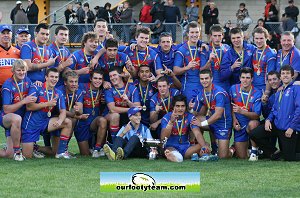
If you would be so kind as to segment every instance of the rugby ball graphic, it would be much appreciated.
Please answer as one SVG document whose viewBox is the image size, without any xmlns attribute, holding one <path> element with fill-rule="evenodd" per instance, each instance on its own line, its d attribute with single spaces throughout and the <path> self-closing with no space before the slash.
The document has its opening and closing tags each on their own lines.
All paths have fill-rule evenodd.
<svg viewBox="0 0 300 198">
<path fill-rule="evenodd" d="M 132 178 L 132 184 L 139 186 L 142 185 L 147 185 L 154 186 L 156 183 L 154 179 L 155 178 L 153 178 L 149 175 L 142 173 L 137 173 L 133 175 Z"/>
</svg>

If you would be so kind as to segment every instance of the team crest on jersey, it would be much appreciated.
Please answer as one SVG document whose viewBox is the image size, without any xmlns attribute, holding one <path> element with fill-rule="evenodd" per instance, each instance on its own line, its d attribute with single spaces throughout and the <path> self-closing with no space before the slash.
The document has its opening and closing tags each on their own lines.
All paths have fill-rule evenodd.
<svg viewBox="0 0 300 198">
<path fill-rule="evenodd" d="M 285 95 L 286 96 L 288 97 L 290 92 L 290 88 L 288 88 Z"/>
<path fill-rule="evenodd" d="M 248 56 L 252 56 L 252 52 L 249 50 L 247 50 L 247 52 Z"/>
<path fill-rule="evenodd" d="M 133 52 L 129 52 L 129 56 L 133 56 Z"/>
<path fill-rule="evenodd" d="M 84 59 L 82 58 L 81 57 L 80 62 L 84 62 Z"/>
<path fill-rule="evenodd" d="M 149 94 L 148 92 L 149 97 L 153 96 L 153 91 L 151 90 L 149 90 Z"/>
</svg>

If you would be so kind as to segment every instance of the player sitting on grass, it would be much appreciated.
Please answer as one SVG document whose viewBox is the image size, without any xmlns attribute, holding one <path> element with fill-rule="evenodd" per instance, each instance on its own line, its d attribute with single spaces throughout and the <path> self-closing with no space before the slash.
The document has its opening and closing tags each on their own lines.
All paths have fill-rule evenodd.
<svg viewBox="0 0 300 198">
<path fill-rule="evenodd" d="M 200 130 L 198 126 L 191 124 L 192 120 L 196 118 L 191 113 L 187 112 L 187 104 L 186 97 L 182 95 L 174 96 L 172 103 L 173 108 L 173 112 L 167 113 L 162 119 L 162 124 L 161 122 L 162 127 L 161 140 L 168 138 L 165 146 L 165 155 L 168 160 L 174 162 L 182 162 L 184 158 L 191 158 L 192 154 L 196 153 L 200 154 L 200 149 L 206 152 L 210 152 L 208 147 L 205 145 L 205 141 Z M 191 145 L 189 139 L 192 131 L 198 143 L 199 144 Z"/>
<path fill-rule="evenodd" d="M 112 146 L 111 147 L 107 144 L 104 145 L 104 151 L 109 160 L 122 160 L 123 158 L 134 157 L 139 157 L 143 158 L 147 156 L 148 152 L 146 148 L 142 145 L 141 141 L 144 139 L 152 139 L 150 131 L 146 126 L 141 123 L 141 112 L 140 114 L 141 109 L 138 107 L 133 107 L 128 110 L 128 114 L 129 120 L 128 124 L 122 127 L 119 131 L 116 137 Z"/>
</svg>

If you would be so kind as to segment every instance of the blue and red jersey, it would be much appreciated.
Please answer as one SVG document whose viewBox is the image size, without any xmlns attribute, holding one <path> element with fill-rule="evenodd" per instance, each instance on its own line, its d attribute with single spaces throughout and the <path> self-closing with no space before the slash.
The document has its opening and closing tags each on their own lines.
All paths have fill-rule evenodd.
<svg viewBox="0 0 300 198">
<path fill-rule="evenodd" d="M 98 90 L 91 90 L 91 84 L 89 83 L 80 83 L 79 85 L 79 89 L 82 90 L 83 108 L 83 114 L 89 114 L 89 116 L 87 120 L 80 120 L 79 124 L 82 122 L 87 122 L 91 123 L 97 116 L 101 116 L 102 115 L 104 110 L 106 107 L 105 105 L 101 103 L 102 98 L 104 93 L 102 88 Z M 94 102 L 94 108 L 93 105 L 93 100 Z"/>
<path fill-rule="evenodd" d="M 58 68 L 56 67 L 58 67 L 60 63 L 65 61 L 69 58 L 71 54 L 68 48 L 64 46 L 58 47 L 53 41 L 48 47 L 54 57 L 58 56 L 57 57 L 57 58 L 54 65 L 50 67 Z M 64 84 L 63 81 L 62 75 L 60 73 L 60 77 L 58 83 L 57 82 L 56 87 L 58 87 Z"/>
<path fill-rule="evenodd" d="M 83 68 L 88 67 L 89 64 L 92 59 L 93 59 L 97 52 L 95 51 L 93 55 L 86 55 L 85 56 L 83 48 L 74 52 L 72 57 L 73 59 L 73 63 L 69 68 L 73 70 L 79 70 Z M 79 83 L 89 83 L 90 81 L 90 75 L 89 73 L 87 74 L 83 74 L 79 76 Z"/>
<path fill-rule="evenodd" d="M 150 81 L 146 87 L 140 85 L 139 81 L 137 79 L 133 84 L 137 89 L 138 93 L 140 96 L 140 102 L 141 106 L 146 106 L 146 110 L 144 111 L 143 109 L 141 112 L 142 119 L 142 123 L 146 125 L 147 126 L 149 126 L 150 120 L 150 103 L 151 97 L 155 94 L 157 90 L 156 89 Z M 148 90 L 147 88 L 148 85 Z M 146 94 L 146 99 L 145 97 Z M 146 92 L 147 90 L 147 94 Z"/>
<path fill-rule="evenodd" d="M 279 50 L 277 54 L 276 65 L 276 69 L 279 73 L 281 67 L 285 65 L 289 65 L 293 67 L 296 72 L 300 72 L 300 63 L 299 65 L 300 59 L 300 50 L 293 46 L 291 50 L 289 51 L 287 55 L 283 56 L 282 54 L 282 50 Z M 298 80 L 299 76 L 297 79 Z"/>
<path fill-rule="evenodd" d="M 128 55 L 128 56 L 137 72 L 138 70 L 140 65 L 144 64 L 149 65 L 153 74 L 156 75 L 156 70 L 163 69 L 160 58 L 158 55 L 152 48 L 148 47 L 147 48 L 146 50 L 140 50 L 134 49 L 136 50 L 130 50 L 130 46 L 128 46 L 120 51 Z"/>
<path fill-rule="evenodd" d="M 105 91 L 105 100 L 107 104 L 114 102 L 116 107 L 120 107 L 129 108 L 126 102 L 123 101 L 120 95 L 126 94 L 128 98 L 132 103 L 139 102 L 140 102 L 140 97 L 137 89 L 138 88 L 131 84 L 128 84 L 128 87 L 125 86 L 121 88 L 117 88 L 113 87 Z M 125 89 L 126 87 L 126 91 Z"/>
<path fill-rule="evenodd" d="M 225 53 L 220 66 L 221 77 L 220 81 L 225 81 L 229 80 L 231 85 L 237 84 L 240 83 L 239 77 L 241 68 L 248 67 L 253 68 L 252 63 L 252 57 L 254 52 L 256 48 L 254 45 L 244 42 L 243 45 L 243 49 L 242 54 L 238 54 L 233 47 L 230 48 L 227 53 Z M 239 58 L 241 62 L 242 60 L 242 65 L 238 68 L 231 69 L 231 67 Z"/>
<path fill-rule="evenodd" d="M 189 88 L 187 87 L 191 88 L 190 86 L 201 88 L 202 86 L 200 83 L 199 73 L 200 71 L 200 67 L 204 66 L 206 62 L 205 54 L 200 51 L 201 48 L 197 46 L 191 46 L 189 51 L 189 47 L 187 43 L 184 43 L 175 53 L 174 67 L 178 67 L 182 68 L 187 66 L 191 60 L 192 62 L 193 58 L 197 63 L 198 65 L 193 69 L 191 69 L 187 71 L 179 78 L 181 82 L 182 86 L 182 90 L 181 91 L 183 92 Z"/>
<path fill-rule="evenodd" d="M 44 63 L 48 61 L 52 55 L 52 53 L 48 46 L 44 45 L 45 46 L 37 46 L 34 40 L 29 42 L 24 43 L 21 49 L 21 53 L 20 55 L 21 59 L 26 60 L 31 60 L 31 63 L 35 63 L 36 64 L 40 63 Z M 29 71 L 28 70 L 27 75 L 33 83 L 37 81 L 45 82 L 46 67 L 37 71 Z"/>
<path fill-rule="evenodd" d="M 178 121 L 174 122 L 172 129 L 171 134 L 167 141 L 167 145 L 173 145 L 184 144 L 188 144 L 190 143 L 189 139 L 191 130 L 194 128 L 198 128 L 199 127 L 192 124 L 191 123 L 193 119 L 195 119 L 194 115 L 188 112 L 183 115 L 185 116 L 176 120 Z M 166 128 L 168 123 L 169 122 L 171 118 L 172 112 L 168 112 L 162 119 L 161 124 L 162 129 Z M 181 135 L 180 136 L 181 125 L 182 127 Z M 181 123 L 184 122 L 183 124 Z"/>
<path fill-rule="evenodd" d="M 71 110 L 69 109 L 72 109 L 75 103 L 78 102 L 83 104 L 83 91 L 81 89 L 77 89 L 74 94 L 74 96 L 73 97 L 73 93 L 68 93 L 67 95 L 66 91 L 66 87 L 63 85 L 57 88 L 61 91 L 61 92 L 63 95 L 65 102 L 66 110 L 69 111 Z"/>
<path fill-rule="evenodd" d="M 5 105 L 10 105 L 15 104 L 19 102 L 27 96 L 28 94 L 29 89 L 31 85 L 31 80 L 27 77 L 26 76 L 23 80 L 16 83 L 13 78 L 11 78 L 7 79 L 4 83 L 2 87 L 2 104 Z M 20 115 L 22 118 L 24 115 L 26 110 L 26 106 L 24 105 L 15 112 L 13 113 Z M 19 91 L 18 88 L 17 87 L 19 87 Z"/>
<path fill-rule="evenodd" d="M 50 101 L 52 98 L 57 100 L 57 103 L 55 107 L 58 110 L 62 110 L 66 109 L 65 101 L 62 93 L 59 89 L 55 88 L 52 90 L 47 90 L 46 88 L 46 84 L 44 83 L 41 87 L 37 86 L 33 83 L 29 89 L 28 95 L 31 95 L 37 97 L 37 99 L 36 103 L 43 103 Z M 36 111 L 26 111 L 22 124 L 22 128 L 28 130 L 26 129 L 31 129 L 38 125 L 48 120 L 49 119 L 48 115 L 47 115 L 50 110 L 51 114 L 54 110 L 54 107 L 46 107 Z M 47 95 L 48 92 L 48 97 Z M 44 123 L 47 124 L 49 123 Z"/>
<path fill-rule="evenodd" d="M 106 53 L 105 53 L 99 58 L 98 65 L 97 67 L 102 69 L 104 72 L 104 80 L 110 82 L 109 74 L 109 70 L 110 68 L 115 66 L 120 67 L 122 67 L 123 70 L 125 66 L 126 68 L 126 61 L 129 60 L 128 56 L 125 54 L 121 52 L 118 52 L 114 60 L 112 61 L 110 61 Z"/>
<path fill-rule="evenodd" d="M 250 112 L 254 112 L 258 115 L 260 116 L 261 114 L 261 103 L 262 91 L 257 89 L 252 85 L 252 88 L 251 93 L 243 91 L 241 88 L 240 84 L 236 84 L 231 87 L 229 93 L 231 98 L 231 102 L 246 110 Z M 237 113 L 235 113 L 235 115 L 242 128 L 248 127 L 247 126 L 250 120 L 249 118 L 241 114 Z M 242 97 L 244 98 L 244 103 L 242 98 Z M 248 100 L 248 104 L 247 106 L 247 102 Z"/>
<path fill-rule="evenodd" d="M 210 111 L 212 115 L 215 113 L 215 109 L 216 107 L 225 109 L 224 110 L 224 112 L 221 118 L 216 121 L 213 125 L 219 128 L 224 129 L 231 128 L 232 126 L 232 121 L 231 106 L 230 99 L 228 94 L 224 89 L 217 85 L 213 84 L 211 92 L 205 92 L 204 89 L 198 95 L 196 99 L 195 100 L 194 110 L 198 112 L 201 110 L 202 106 L 204 106 Z"/>
<path fill-rule="evenodd" d="M 267 75 L 270 71 L 275 71 L 276 69 L 276 51 L 268 46 L 266 46 L 265 50 L 262 50 L 256 49 L 253 54 L 252 60 L 254 73 L 253 80 L 253 85 L 260 90 L 265 90 L 266 87 Z M 259 65 L 259 66 L 256 65 L 260 64 Z"/>
<path fill-rule="evenodd" d="M 163 116 L 169 112 L 173 111 L 172 102 L 173 97 L 180 94 L 179 90 L 172 88 L 171 87 L 169 91 L 170 101 L 168 97 L 162 99 L 160 94 L 158 92 L 154 94 L 151 98 L 150 105 L 150 112 L 156 111 L 155 110 L 156 105 L 162 106 L 163 109 L 160 111 L 159 115 L 159 119 L 163 117 Z"/>
<path fill-rule="evenodd" d="M 211 61 L 211 69 L 210 67 L 213 77 L 213 83 L 216 85 L 221 86 L 224 90 L 228 91 L 230 87 L 230 84 L 229 79 L 225 80 L 221 80 L 221 75 L 220 66 L 223 60 L 224 56 L 228 51 L 230 48 L 230 46 L 226 44 L 221 44 L 220 46 L 213 48 L 212 45 L 211 43 L 209 46 L 209 51 L 204 50 L 206 57 L 206 61 L 210 60 L 209 59 L 210 53 L 214 53 L 218 55 Z"/>
</svg>

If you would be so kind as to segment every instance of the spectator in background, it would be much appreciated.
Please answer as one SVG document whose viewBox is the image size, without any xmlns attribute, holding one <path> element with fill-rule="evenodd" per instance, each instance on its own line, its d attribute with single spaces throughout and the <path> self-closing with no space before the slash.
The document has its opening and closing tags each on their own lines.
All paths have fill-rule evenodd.
<svg viewBox="0 0 300 198">
<path fill-rule="evenodd" d="M 0 12 L 0 23 L 1 23 L 3 15 L 1 11 Z"/>
<path fill-rule="evenodd" d="M 125 1 L 123 5 L 123 9 L 120 17 L 121 19 L 121 23 L 124 23 L 123 28 L 123 30 L 121 34 L 121 40 L 125 42 L 126 43 L 128 43 L 130 39 L 130 26 L 131 25 L 127 24 L 132 22 L 132 10 L 129 6 L 129 2 Z"/>
<path fill-rule="evenodd" d="M 186 13 L 182 15 L 184 16 L 183 17 L 180 22 L 180 26 L 183 28 L 183 40 L 186 41 L 187 41 L 187 26 L 189 23 L 188 19 L 188 15 Z"/>
<path fill-rule="evenodd" d="M 34 37 L 34 33 L 35 27 L 38 23 L 38 19 L 39 9 L 37 5 L 35 4 L 35 0 L 28 0 L 28 6 L 26 10 L 27 17 L 29 21 L 30 24 L 34 24 L 35 25 L 31 25 L 28 27 L 32 38 Z"/>
<path fill-rule="evenodd" d="M 25 12 L 23 8 L 22 4 L 18 4 L 16 7 L 14 19 L 14 24 L 29 24 L 29 21 Z"/>
<path fill-rule="evenodd" d="M 35 2 L 35 0 L 28 0 L 28 6 L 26 10 L 27 17 L 31 25 L 32 24 L 38 24 L 38 19 L 39 9 Z"/>
<path fill-rule="evenodd" d="M 150 11 L 150 15 L 152 16 L 152 20 L 153 24 L 158 18 L 162 23 L 165 19 L 164 14 L 164 2 L 161 3 L 160 0 L 153 0 L 153 6 L 151 10 Z"/>
<path fill-rule="evenodd" d="M 209 26 L 207 26 L 209 15 L 210 17 L 210 2 L 211 2 L 210 0 L 206 0 L 206 4 L 203 10 L 202 16 L 203 18 L 203 23 L 205 23 L 205 34 L 209 35 L 207 34 L 209 34 L 209 28 L 206 28 Z M 208 37 L 206 38 L 209 39 Z"/>
<path fill-rule="evenodd" d="M 243 21 L 247 18 L 250 18 L 248 11 L 245 7 L 246 6 L 245 3 L 240 3 L 239 8 L 236 14 L 237 20 L 237 27 L 241 28 L 244 32 L 245 31 L 248 29 L 249 25 L 250 24 L 245 24 L 245 21 Z"/>
<path fill-rule="evenodd" d="M 259 18 L 261 19 L 258 19 L 257 24 L 254 29 L 258 27 L 264 27 L 265 29 L 265 22 L 263 18 Z"/>
<path fill-rule="evenodd" d="M 64 13 L 65 18 L 66 20 L 66 24 L 69 24 L 70 23 L 70 19 L 69 21 L 70 18 L 70 15 L 76 12 L 73 10 L 73 5 L 71 4 L 70 3 L 67 7 L 67 8 Z"/>
<path fill-rule="evenodd" d="M 76 11 L 76 15 L 78 20 L 79 26 L 76 26 L 77 30 L 77 34 L 74 39 L 75 42 L 80 42 L 81 40 L 82 35 L 85 33 L 85 26 L 81 25 L 85 23 L 85 12 L 82 7 L 82 3 L 81 2 L 77 2 L 75 3 Z"/>
<path fill-rule="evenodd" d="M 10 14 L 10 18 L 12 22 L 13 25 L 15 23 L 15 19 L 14 18 L 18 8 L 22 5 L 22 2 L 21 1 L 17 1 L 16 4 L 16 5 L 12 10 Z M 26 11 L 24 10 L 23 10 L 24 12 Z"/>
<path fill-rule="evenodd" d="M 218 17 L 219 11 L 218 13 L 218 8 L 217 8 L 215 3 L 213 2 L 212 2 L 209 4 L 210 6 L 209 14 L 207 19 L 206 26 L 206 27 L 204 28 L 208 28 L 208 32 L 206 32 L 206 29 L 205 30 L 205 31 L 207 35 L 209 34 L 209 30 L 211 26 L 215 24 L 219 24 Z"/>
<path fill-rule="evenodd" d="M 92 24 L 90 23 L 94 23 L 95 17 L 95 15 L 91 9 L 90 11 L 89 4 L 90 3 L 84 3 L 83 8 L 83 9 L 85 13 L 85 20 L 84 18 L 85 23 Z"/>
<path fill-rule="evenodd" d="M 175 23 L 175 24 L 167 25 L 166 26 L 166 30 L 167 32 L 171 32 L 172 36 L 173 42 L 176 42 L 176 24 L 180 24 L 181 16 L 179 8 L 175 5 L 173 0 L 167 0 L 167 5 L 165 5 L 164 9 L 165 23 Z"/>
<path fill-rule="evenodd" d="M 196 5 L 195 7 L 195 0 L 191 0 L 190 3 L 191 3 L 189 8 L 188 6 L 186 9 L 186 13 L 188 16 L 188 20 L 189 22 L 194 21 L 198 21 L 199 9 Z"/>
<path fill-rule="evenodd" d="M 231 21 L 232 20 L 228 20 L 223 28 L 224 28 L 224 36 L 222 42 L 222 43 L 226 44 L 231 45 L 230 33 L 229 35 L 229 33 L 232 28 Z"/>
<path fill-rule="evenodd" d="M 143 23 L 152 23 L 152 16 L 150 15 L 150 11 L 152 8 L 152 6 L 150 4 L 150 0 L 143 0 L 143 7 L 141 9 L 139 16 L 139 21 Z"/>
<path fill-rule="evenodd" d="M 151 43 L 154 44 L 158 44 L 159 42 L 159 38 L 161 33 L 165 31 L 165 27 L 164 26 L 161 22 L 161 21 L 157 19 L 154 24 L 151 28 L 152 33 L 151 34 Z"/>
<path fill-rule="evenodd" d="M 265 18 L 265 22 L 279 22 L 279 6 L 277 4 L 277 0 L 270 0 L 265 2 L 267 2 L 267 4 L 265 8 L 265 14 L 264 12 Z M 280 25 L 278 24 L 267 24 L 266 23 L 265 28 L 270 31 L 270 30 L 277 31 L 275 32 L 280 33 L 280 28 L 279 30 Z"/>
<path fill-rule="evenodd" d="M 278 51 L 280 46 L 280 36 L 275 33 L 277 32 L 271 31 L 273 32 L 269 32 L 269 36 L 267 42 L 267 44 L 269 47 Z"/>
<path fill-rule="evenodd" d="M 96 15 L 97 19 L 101 19 L 99 18 L 105 19 L 108 23 L 112 23 L 113 22 L 112 20 L 112 16 L 111 5 L 108 1 L 107 3 L 105 3 L 104 7 L 103 7 L 96 6 L 95 8 L 97 7 L 98 8 L 98 12 L 97 10 Z"/>
<path fill-rule="evenodd" d="M 94 9 L 94 11 L 96 19 L 95 20 L 101 19 L 100 18 L 99 14 L 100 6 L 95 6 Z"/>
<path fill-rule="evenodd" d="M 297 6 L 294 5 L 294 0 L 290 0 L 288 1 L 289 5 L 289 6 L 285 8 L 285 12 L 286 16 L 290 18 L 296 22 L 297 22 L 297 18 L 299 14 L 299 10 Z"/>
<path fill-rule="evenodd" d="M 113 19 L 115 23 L 119 23 L 121 22 L 121 18 L 120 18 L 123 8 L 123 4 L 119 4 L 116 11 L 113 16 Z M 122 29 L 121 25 L 114 25 L 113 28 L 115 30 L 118 37 L 121 38 L 121 35 Z"/>
</svg>

